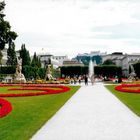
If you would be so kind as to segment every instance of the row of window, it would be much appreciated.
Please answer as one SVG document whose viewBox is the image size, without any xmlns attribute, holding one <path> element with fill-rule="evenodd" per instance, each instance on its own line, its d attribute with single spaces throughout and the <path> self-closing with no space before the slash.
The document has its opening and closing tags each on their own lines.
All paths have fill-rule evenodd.
<svg viewBox="0 0 140 140">
<path fill-rule="evenodd" d="M 61 58 L 61 60 L 66 59 L 65 55 L 64 57 L 52 57 L 52 59 L 60 60 Z"/>
</svg>

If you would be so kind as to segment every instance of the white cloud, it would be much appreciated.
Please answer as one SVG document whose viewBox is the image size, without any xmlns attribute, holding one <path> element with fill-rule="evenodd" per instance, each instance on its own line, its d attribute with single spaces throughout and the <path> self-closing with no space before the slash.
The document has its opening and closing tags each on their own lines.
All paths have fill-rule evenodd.
<svg viewBox="0 0 140 140">
<path fill-rule="evenodd" d="M 130 52 L 134 50 L 134 46 L 136 51 L 140 51 L 139 47 L 140 43 L 139 41 L 133 40 L 134 41 L 127 40 L 128 36 L 127 33 L 131 34 L 132 31 L 133 36 L 129 35 L 129 39 L 134 38 L 137 34 L 134 32 L 140 27 L 134 25 L 140 25 L 140 15 L 137 13 L 140 13 L 140 2 L 137 0 L 116 0 L 59 0 L 55 1 L 49 0 L 6 0 L 6 16 L 13 28 L 19 35 L 19 36 L 16 42 L 19 49 L 21 43 L 25 43 L 28 48 L 31 52 L 36 51 L 41 51 L 42 48 L 46 48 L 46 50 L 56 54 L 56 53 L 67 54 L 73 56 L 78 53 L 91 51 L 98 50 L 111 52 L 114 51 L 119 51 Z M 125 29 L 123 35 L 123 39 L 121 35 L 123 30 L 122 25 Z M 105 28 L 109 30 L 100 30 L 100 28 Z M 114 36 L 119 36 L 120 34 L 120 38 L 114 38 Z M 114 30 L 113 28 L 117 27 L 118 31 Z M 132 28 L 130 29 L 128 28 L 130 24 Z M 128 29 L 128 32 L 125 31 Z"/>
</svg>

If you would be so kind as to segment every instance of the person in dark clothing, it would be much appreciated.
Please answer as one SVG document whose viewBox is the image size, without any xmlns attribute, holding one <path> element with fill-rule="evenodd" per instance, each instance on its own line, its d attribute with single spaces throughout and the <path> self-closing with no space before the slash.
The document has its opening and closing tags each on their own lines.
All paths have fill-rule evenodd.
<svg viewBox="0 0 140 140">
<path fill-rule="evenodd" d="M 88 85 L 88 77 L 89 76 L 85 75 L 85 85 Z"/>
</svg>

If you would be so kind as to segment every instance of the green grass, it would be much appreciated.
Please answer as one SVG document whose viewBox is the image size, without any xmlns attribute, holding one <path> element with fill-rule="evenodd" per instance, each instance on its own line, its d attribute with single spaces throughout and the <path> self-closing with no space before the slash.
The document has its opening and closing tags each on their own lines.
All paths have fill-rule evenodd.
<svg viewBox="0 0 140 140">
<path fill-rule="evenodd" d="M 4 118 L 0 118 L 0 139 L 3 140 L 28 140 L 36 133 L 38 129 L 40 129 L 42 125 L 50 119 L 66 102 L 80 87 L 78 86 L 70 86 L 71 90 L 65 93 L 50 95 L 37 96 L 29 97 L 14 97 L 4 98 L 7 100 L 11 102 L 13 107 L 13 109 L 11 113 L 5 117 Z M 4 89 L 0 89 L 1 92 L 2 90 L 6 92 L 5 87 Z"/>
<path fill-rule="evenodd" d="M 107 89 L 109 89 L 114 95 L 120 99 L 120 101 L 121 101 L 136 114 L 139 116 L 140 116 L 140 94 L 132 93 L 130 93 L 120 92 L 114 89 L 115 85 L 107 85 L 107 87 L 106 85 Z"/>
</svg>

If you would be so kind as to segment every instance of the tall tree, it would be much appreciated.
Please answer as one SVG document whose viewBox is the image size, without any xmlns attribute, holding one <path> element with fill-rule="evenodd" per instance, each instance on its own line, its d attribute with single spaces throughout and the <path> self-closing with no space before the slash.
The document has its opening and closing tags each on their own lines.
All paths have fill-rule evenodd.
<svg viewBox="0 0 140 140">
<path fill-rule="evenodd" d="M 28 65 L 29 66 L 31 61 L 29 51 L 26 49 L 25 44 L 22 44 L 21 49 L 19 52 L 20 54 L 21 59 L 22 57 L 22 65 L 24 66 Z"/>
<path fill-rule="evenodd" d="M 16 39 L 17 35 L 14 31 L 11 31 L 11 27 L 9 23 L 9 22 L 4 20 L 5 14 L 3 14 L 3 11 L 5 7 L 5 5 L 4 1 L 2 2 L 0 2 L 0 53 L 4 48 L 7 43 L 9 46 L 12 45 L 13 41 Z M 1 56 L 0 58 L 2 58 Z"/>
<path fill-rule="evenodd" d="M 9 48 L 7 50 L 7 65 L 12 65 L 10 66 L 15 65 L 16 65 L 17 61 L 16 58 L 15 45 L 13 42 L 10 46 L 9 44 Z"/>
<path fill-rule="evenodd" d="M 36 51 L 33 56 L 33 58 L 31 64 L 32 67 L 36 67 L 40 68 L 41 67 L 41 63 L 40 58 L 36 55 Z"/>
</svg>

